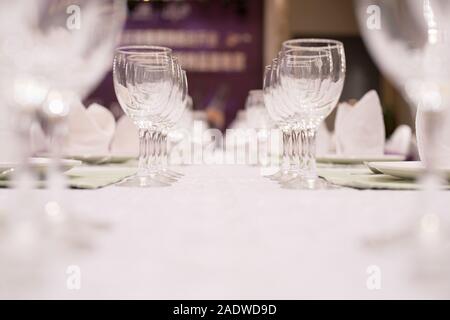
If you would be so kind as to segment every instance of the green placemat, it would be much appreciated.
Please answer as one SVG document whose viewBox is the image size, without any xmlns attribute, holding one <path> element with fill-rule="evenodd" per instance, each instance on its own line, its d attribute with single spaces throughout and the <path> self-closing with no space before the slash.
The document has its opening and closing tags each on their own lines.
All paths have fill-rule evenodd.
<svg viewBox="0 0 450 320">
<path fill-rule="evenodd" d="M 417 190 L 421 189 L 421 185 L 413 180 L 402 179 L 387 175 L 381 174 L 375 174 L 367 169 L 322 169 L 318 171 L 319 175 L 331 183 L 340 186 L 361 189 L 373 189 L 396 190 Z M 450 185 L 446 185 L 441 188 L 448 190 L 450 189 Z"/>
<path fill-rule="evenodd" d="M 91 166 L 87 167 L 81 167 L 75 168 L 67 172 L 66 174 L 68 177 L 68 181 L 71 188 L 80 189 L 96 189 L 108 186 L 119 182 L 125 178 L 130 176 L 136 173 L 136 169 L 134 168 L 118 166 Z"/>
<path fill-rule="evenodd" d="M 136 173 L 136 168 L 112 165 L 110 166 L 82 166 L 71 169 L 65 173 L 67 177 L 70 188 L 79 189 L 96 189 L 112 185 Z M 7 188 L 12 186 L 13 182 L 8 180 L 0 180 L 0 187 Z M 45 181 L 38 181 L 36 187 L 41 188 L 45 187 Z"/>
</svg>

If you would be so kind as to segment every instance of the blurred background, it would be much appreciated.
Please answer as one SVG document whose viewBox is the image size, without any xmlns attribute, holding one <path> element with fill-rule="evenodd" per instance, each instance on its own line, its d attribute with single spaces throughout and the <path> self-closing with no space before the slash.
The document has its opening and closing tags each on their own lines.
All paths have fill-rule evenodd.
<svg viewBox="0 0 450 320">
<path fill-rule="evenodd" d="M 200 113 L 212 127 L 224 130 L 234 121 L 239 110 L 244 108 L 248 90 L 262 88 L 262 69 L 276 55 L 282 42 L 287 39 L 297 37 L 317 37 L 338 39 L 344 43 L 347 60 L 347 73 L 345 85 L 341 100 L 360 99 L 369 89 L 374 89 L 379 93 L 383 107 L 387 137 L 399 124 L 407 124 L 414 128 L 411 113 L 400 95 L 389 82 L 380 74 L 369 55 L 360 36 L 351 0 L 165 0 L 128 0 L 129 13 L 125 31 L 121 39 L 121 44 L 147 44 L 167 46 L 174 49 L 182 65 L 188 72 L 190 94 L 193 98 L 194 110 L 205 111 Z M 122 113 L 112 88 L 112 77 L 109 73 L 85 103 L 97 102 L 111 109 L 117 119 Z M 334 113 L 327 120 L 328 129 L 333 129 Z"/>
</svg>

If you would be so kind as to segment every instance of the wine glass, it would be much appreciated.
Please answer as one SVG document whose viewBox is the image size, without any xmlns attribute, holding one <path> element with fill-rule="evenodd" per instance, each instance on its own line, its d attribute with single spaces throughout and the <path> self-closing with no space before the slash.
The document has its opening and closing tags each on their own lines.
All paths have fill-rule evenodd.
<svg viewBox="0 0 450 320">
<path fill-rule="evenodd" d="M 157 122 L 155 120 L 154 138 L 152 141 L 152 145 L 154 145 L 152 156 L 149 160 L 149 168 L 153 165 L 156 169 L 156 177 L 161 181 L 170 184 L 177 181 L 182 175 L 167 168 L 167 136 L 168 130 L 174 126 L 179 120 L 184 112 L 187 95 L 187 80 L 185 71 L 181 69 L 181 68 L 176 57 L 172 57 L 175 66 L 173 78 L 174 85 L 172 94 L 166 108 L 164 109 Z"/>
<path fill-rule="evenodd" d="M 74 218 L 72 207 L 67 202 L 67 194 L 62 190 L 66 185 L 64 177 L 59 169 L 59 160 L 61 156 L 61 149 L 67 129 L 65 123 L 73 102 L 85 98 L 109 70 L 113 51 L 126 19 L 126 2 L 119 0 L 76 0 L 72 1 L 34 0 L 0 1 L 0 43 L 2 43 L 0 57 L 0 92 L 2 96 L 2 108 L 8 109 L 8 119 L 13 119 L 15 159 L 19 164 L 12 182 L 16 181 L 17 188 L 10 197 L 12 208 L 8 211 L 10 224 L 2 235 L 2 254 L 6 252 L 14 271 L 20 272 L 18 278 L 22 278 L 34 268 L 36 262 L 29 253 L 35 253 L 40 259 L 48 251 L 55 252 L 53 246 L 70 243 L 83 246 L 88 244 L 92 224 L 86 224 L 78 218 Z M 36 178 L 30 167 L 30 159 L 33 155 L 30 146 L 30 127 L 40 125 L 50 142 L 49 148 L 52 159 L 47 175 L 48 192 L 38 197 L 33 190 Z M 3 278 L 9 278 L 9 274 L 2 274 Z"/>
<path fill-rule="evenodd" d="M 175 180 L 184 175 L 175 171 L 168 169 L 167 137 L 170 130 L 179 122 L 182 117 L 187 105 L 189 97 L 188 94 L 188 86 L 187 75 L 185 70 L 181 70 L 181 79 L 179 86 L 180 86 L 178 94 L 174 98 L 171 104 L 173 107 L 171 111 L 163 121 L 160 125 L 161 145 L 161 159 L 160 174 L 175 179 Z"/>
<path fill-rule="evenodd" d="M 158 179 L 154 161 L 149 162 L 149 156 L 153 151 L 149 143 L 153 143 L 154 134 L 157 125 L 161 120 L 161 115 L 167 107 L 174 90 L 174 72 L 177 70 L 173 62 L 171 49 L 163 47 L 147 46 L 128 46 L 116 49 L 113 67 L 114 86 L 119 103 L 127 116 L 131 118 L 139 129 L 140 148 L 138 169 L 135 176 L 126 179 L 118 185 L 136 187 L 157 187 L 168 186 L 169 184 Z"/>
<path fill-rule="evenodd" d="M 250 90 L 245 105 L 247 124 L 251 129 L 255 130 L 256 145 L 254 149 L 250 144 L 250 152 L 254 153 L 257 156 L 251 159 L 255 159 L 258 165 L 264 165 L 267 160 L 268 153 L 265 147 L 267 147 L 269 138 L 269 130 L 272 125 L 268 112 L 265 106 L 264 94 L 263 90 Z"/>
<path fill-rule="evenodd" d="M 96 1 L 76 0 L 69 3 L 63 1 L 43 0 L 29 1 L 20 0 L 12 2 L 0 2 L 0 37 L 2 44 L 0 63 L 6 77 L 2 82 L 2 95 L 5 105 L 10 111 L 11 118 L 15 119 L 16 146 L 19 165 L 14 180 L 18 181 L 18 190 L 15 194 L 19 203 L 14 210 L 25 214 L 36 211 L 37 206 L 46 214 L 46 218 L 60 221 L 69 206 L 60 203 L 64 201 L 62 191 L 66 184 L 64 177 L 59 169 L 62 145 L 67 131 L 66 120 L 71 104 L 86 97 L 102 78 L 110 67 L 109 59 L 117 42 L 126 18 L 126 4 L 120 0 L 100 0 Z M 30 127 L 40 124 L 50 143 L 50 152 L 52 159 L 47 175 L 49 192 L 44 197 L 46 202 L 43 208 L 34 201 L 21 202 L 21 198 L 28 198 L 36 178 L 29 166 L 29 160 L 32 155 L 30 145 Z M 54 210 L 47 211 L 49 203 Z"/>
<path fill-rule="evenodd" d="M 291 167 L 290 154 L 290 146 L 292 131 L 292 127 L 285 119 L 282 114 L 282 112 L 276 103 L 273 94 L 273 74 L 272 65 L 270 65 L 265 67 L 263 79 L 263 87 L 265 106 L 267 109 L 268 113 L 272 120 L 280 130 L 282 135 L 282 162 L 279 170 L 275 173 L 266 177 L 272 180 L 281 181 L 287 177 L 291 178 L 290 171 Z"/>
<path fill-rule="evenodd" d="M 299 131 L 301 145 L 303 174 L 285 184 L 289 188 L 312 189 L 331 188 L 323 179 L 318 178 L 316 170 L 316 157 L 315 150 L 317 131 L 321 123 L 332 111 L 336 106 L 342 91 L 345 77 L 345 55 L 342 43 L 336 40 L 320 39 L 296 39 L 287 41 L 283 45 L 280 67 L 279 67 L 281 87 L 283 93 L 288 101 L 288 105 L 293 109 L 296 126 Z"/>
<path fill-rule="evenodd" d="M 441 183 L 438 170 L 437 147 L 436 143 L 443 130 L 445 113 L 450 101 L 450 45 L 448 36 L 450 29 L 449 17 L 450 13 L 450 2 L 442 0 L 430 0 L 416 1 L 394 0 L 387 1 L 381 0 L 369 1 L 363 0 L 354 3 L 362 36 L 369 51 L 382 72 L 394 83 L 409 104 L 412 112 L 416 111 L 423 116 L 422 130 L 416 133 L 422 141 L 421 159 L 426 169 L 421 183 L 424 190 L 417 207 L 420 212 L 420 219 L 416 222 L 408 225 L 406 230 L 384 237 L 390 239 L 387 243 L 392 243 L 399 239 L 414 237 L 435 241 L 441 239 L 444 234 L 448 237 L 448 231 L 442 232 L 443 227 L 448 227 L 448 222 L 443 221 L 443 209 L 435 206 L 434 198 Z"/>
<path fill-rule="evenodd" d="M 245 106 L 248 124 L 252 128 L 259 129 L 267 127 L 269 122 L 267 111 L 265 107 L 264 95 L 262 90 L 250 90 L 247 98 Z"/>
<path fill-rule="evenodd" d="M 3 44 L 1 62 L 9 76 L 4 94 L 8 107 L 14 110 L 19 122 L 40 123 L 51 142 L 49 154 L 53 154 L 53 166 L 57 169 L 60 149 L 65 131 L 65 119 L 73 102 L 85 98 L 110 68 L 109 59 L 116 44 L 126 18 L 126 4 L 120 0 L 100 0 L 96 1 L 76 0 L 69 3 L 62 1 L 45 0 L 27 1 L 20 0 L 9 3 L 4 1 L 0 5 L 0 36 Z M 23 127 L 24 132 L 17 135 L 24 170 L 17 173 L 30 173 L 27 163 L 31 153 L 26 126 L 16 126 L 19 130 Z M 52 188 L 52 181 L 62 180 L 59 171 L 51 169 L 49 181 Z M 29 177 L 24 177 L 23 181 L 30 180 Z"/>
<path fill-rule="evenodd" d="M 281 85 L 280 78 L 279 61 L 281 61 L 282 55 L 281 51 L 278 55 L 279 58 L 272 59 L 271 70 L 270 92 L 277 112 L 285 124 L 288 131 L 286 137 L 288 147 L 289 167 L 286 173 L 280 176 L 277 180 L 282 185 L 286 182 L 302 177 L 303 173 L 302 168 L 302 150 L 299 139 L 298 126 L 294 117 L 295 111 L 290 104 L 285 93 L 283 91 L 284 89 Z"/>
</svg>

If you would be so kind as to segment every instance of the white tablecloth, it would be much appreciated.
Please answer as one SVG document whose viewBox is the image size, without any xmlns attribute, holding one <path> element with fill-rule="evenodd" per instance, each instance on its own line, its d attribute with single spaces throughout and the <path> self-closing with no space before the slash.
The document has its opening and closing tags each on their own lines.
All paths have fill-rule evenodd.
<svg viewBox="0 0 450 320">
<path fill-rule="evenodd" d="M 245 166 L 195 166 L 181 168 L 186 176 L 171 187 L 158 189 L 133 189 L 113 186 L 94 191 L 70 190 L 72 210 L 89 218 L 95 217 L 110 224 L 110 229 L 96 233 L 92 241 L 92 248 L 76 252 L 56 253 L 56 257 L 44 259 L 40 278 L 20 288 L 0 288 L 0 298 L 139 298 L 164 299 L 260 299 L 341 298 L 450 298 L 450 278 L 424 279 L 418 272 L 421 264 L 417 258 L 417 252 L 401 246 L 381 249 L 370 249 L 364 245 L 364 238 L 390 230 L 396 230 L 402 222 L 413 219 L 419 193 L 412 191 L 361 191 L 350 189 L 314 191 L 284 190 L 274 182 L 262 177 L 258 168 Z M 69 265 L 77 265 L 81 273 L 80 289 L 76 290 L 67 289 L 68 276 L 66 272 Z M 370 275 L 366 270 L 373 265 L 379 268 L 381 288 L 371 291 L 366 284 Z M 450 208 L 449 192 L 442 192 L 437 199 L 441 208 Z M 4 203 L 11 195 L 12 190 L 0 190 L 0 203 Z M 34 191 L 38 195 L 43 191 Z"/>
</svg>

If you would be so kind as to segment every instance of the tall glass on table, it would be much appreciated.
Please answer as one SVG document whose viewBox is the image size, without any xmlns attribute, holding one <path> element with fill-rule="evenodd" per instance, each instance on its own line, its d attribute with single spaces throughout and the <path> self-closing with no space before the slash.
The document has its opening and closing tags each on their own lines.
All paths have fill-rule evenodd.
<svg viewBox="0 0 450 320">
<path fill-rule="evenodd" d="M 9 109 L 9 113 L 14 122 L 13 127 L 16 133 L 17 167 L 15 179 L 18 189 L 16 193 L 18 201 L 13 210 L 15 218 L 22 215 L 26 219 L 30 218 L 29 214 L 44 213 L 47 221 L 67 221 L 69 205 L 62 203 L 63 190 L 66 186 L 65 178 L 60 169 L 60 159 L 66 131 L 66 120 L 73 102 L 84 99 L 103 77 L 110 67 L 107 59 L 111 58 L 126 17 L 126 4 L 120 0 L 100 0 L 96 1 L 78 0 L 67 3 L 63 1 L 43 0 L 30 1 L 20 0 L 0 3 L 0 39 L 3 44 L 0 62 L 4 75 L 8 77 L 2 94 L 5 107 Z M 30 166 L 31 148 L 30 127 L 40 126 L 45 136 L 52 161 L 47 172 L 47 184 L 46 203 L 41 205 L 40 201 L 32 201 L 30 194 L 37 180 Z M 19 199 L 29 199 L 26 203 Z"/>
<path fill-rule="evenodd" d="M 129 46 L 117 48 L 113 65 L 114 88 L 120 104 L 126 115 L 131 118 L 139 130 L 140 148 L 137 174 L 125 180 L 118 185 L 132 187 L 161 187 L 170 185 L 158 178 L 158 173 L 155 167 L 149 166 L 149 158 L 151 149 L 148 144 L 153 142 L 152 138 L 157 125 L 163 120 L 162 115 L 167 108 L 172 95 L 176 93 L 175 70 L 171 49 L 163 47 L 141 46 Z"/>
<path fill-rule="evenodd" d="M 420 218 L 407 224 L 404 229 L 369 241 L 374 244 L 390 244 L 407 243 L 412 244 L 417 242 L 404 240 L 420 239 L 419 244 L 432 244 L 433 248 L 441 247 L 449 238 L 448 222 L 443 214 L 446 210 L 438 205 L 437 195 L 442 183 L 438 168 L 440 160 L 437 142 L 443 132 L 446 111 L 450 104 L 450 45 L 448 36 L 450 31 L 450 3 L 445 0 L 428 0 L 418 1 L 396 0 L 379 0 L 373 1 L 363 0 L 355 2 L 356 11 L 363 38 L 373 58 L 384 74 L 393 82 L 409 103 L 412 111 L 422 115 L 422 129 L 417 132 L 423 143 L 420 151 L 425 170 L 425 174 L 421 180 L 423 190 L 417 208 Z"/>
<path fill-rule="evenodd" d="M 303 189 L 321 189 L 330 187 L 326 182 L 318 177 L 316 169 L 316 157 L 315 150 L 317 131 L 321 123 L 335 107 L 342 91 L 345 75 L 345 56 L 341 45 L 324 46 L 322 42 L 309 42 L 304 46 L 298 46 L 283 53 L 279 67 L 281 88 L 294 112 L 293 117 L 300 135 L 301 141 L 300 147 L 304 155 L 302 167 L 304 171 L 302 175 L 284 184 L 286 188 Z"/>
</svg>

